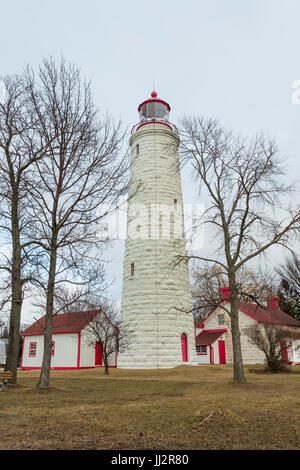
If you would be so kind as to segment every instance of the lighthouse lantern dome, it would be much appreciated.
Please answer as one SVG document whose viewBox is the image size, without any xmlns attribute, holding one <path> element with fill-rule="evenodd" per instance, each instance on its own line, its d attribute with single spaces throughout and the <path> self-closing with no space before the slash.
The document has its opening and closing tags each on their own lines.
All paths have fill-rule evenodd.
<svg viewBox="0 0 300 470">
<path fill-rule="evenodd" d="M 168 121 L 169 119 L 169 113 L 171 108 L 168 103 L 162 100 L 157 98 L 157 94 L 154 90 L 151 94 L 151 98 L 141 103 L 138 108 L 141 123 L 142 122 L 151 120 L 155 120 L 161 121 L 159 120 Z"/>
</svg>

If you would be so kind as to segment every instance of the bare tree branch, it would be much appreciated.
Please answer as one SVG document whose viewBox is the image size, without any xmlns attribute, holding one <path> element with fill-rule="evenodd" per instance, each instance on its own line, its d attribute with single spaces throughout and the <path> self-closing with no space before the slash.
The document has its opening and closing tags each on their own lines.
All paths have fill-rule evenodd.
<svg viewBox="0 0 300 470">
<path fill-rule="evenodd" d="M 217 245 L 215 255 L 202 256 L 191 254 L 174 262 L 197 260 L 211 263 L 225 270 L 230 290 L 230 309 L 234 364 L 234 380 L 244 382 L 245 378 L 243 369 L 238 318 L 238 282 L 237 277 L 239 270 L 252 260 L 264 254 L 271 246 L 279 245 L 292 250 L 291 235 L 299 235 L 300 221 L 300 213 L 299 206 L 284 208 L 282 200 L 294 194 L 294 186 L 283 182 L 284 168 L 280 161 L 278 149 L 274 140 L 259 134 L 250 139 L 243 138 L 223 129 L 217 120 L 200 118 L 184 118 L 181 122 L 181 156 L 183 164 L 189 163 L 200 191 L 209 201 L 209 207 L 205 212 L 205 223 L 209 224 L 210 230 Z"/>
</svg>

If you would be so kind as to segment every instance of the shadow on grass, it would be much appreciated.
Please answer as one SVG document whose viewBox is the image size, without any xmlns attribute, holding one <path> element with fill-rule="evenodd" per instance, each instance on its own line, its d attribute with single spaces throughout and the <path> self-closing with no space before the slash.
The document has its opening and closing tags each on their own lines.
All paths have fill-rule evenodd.
<svg viewBox="0 0 300 470">
<path fill-rule="evenodd" d="M 284 374 L 282 375 L 289 374 L 299 374 L 300 372 L 300 370 L 296 371 L 286 367 L 287 368 L 280 368 L 282 369 L 272 371 L 267 368 L 261 369 L 249 369 L 249 373 L 261 374 L 270 375 L 277 375 Z"/>
</svg>

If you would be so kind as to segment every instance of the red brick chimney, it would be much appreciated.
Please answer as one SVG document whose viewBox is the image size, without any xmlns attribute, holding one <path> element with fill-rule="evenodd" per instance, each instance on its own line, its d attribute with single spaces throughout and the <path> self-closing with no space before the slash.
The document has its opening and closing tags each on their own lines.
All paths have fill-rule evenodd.
<svg viewBox="0 0 300 470">
<path fill-rule="evenodd" d="M 268 307 L 270 308 L 277 309 L 278 311 L 279 307 L 279 297 L 275 296 L 271 297 L 271 299 L 267 297 L 266 299 Z"/>
<path fill-rule="evenodd" d="M 223 300 L 225 299 L 229 299 L 230 297 L 230 288 L 228 287 L 224 287 L 222 288 L 221 288 L 223 299 Z"/>
</svg>

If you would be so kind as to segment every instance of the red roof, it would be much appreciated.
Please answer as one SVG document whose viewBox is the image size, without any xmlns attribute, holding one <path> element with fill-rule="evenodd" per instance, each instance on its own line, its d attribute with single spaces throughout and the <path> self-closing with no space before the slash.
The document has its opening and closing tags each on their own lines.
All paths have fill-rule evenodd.
<svg viewBox="0 0 300 470">
<path fill-rule="evenodd" d="M 269 323 L 274 323 L 283 325 L 287 326 L 291 326 L 300 327 L 300 322 L 291 316 L 279 309 L 268 307 L 262 308 L 255 304 L 245 303 L 240 302 L 239 305 L 239 310 L 249 315 L 258 322 Z"/>
<path fill-rule="evenodd" d="M 94 317 L 103 310 L 91 310 L 89 311 L 78 312 L 63 314 L 58 314 L 53 317 L 53 334 L 66 333 L 77 333 L 83 330 Z M 44 333 L 45 324 L 46 316 L 44 316 L 28 327 L 23 333 L 22 331 L 22 336 L 39 335 L 43 335 Z"/>
<path fill-rule="evenodd" d="M 151 98 L 146 100 L 141 103 L 138 107 L 138 112 L 140 112 L 141 108 L 146 104 L 153 102 L 158 102 L 166 106 L 169 112 L 171 110 L 170 105 L 166 102 L 162 100 L 155 97 L 153 97 Z"/>
<path fill-rule="evenodd" d="M 215 330 L 205 330 L 198 335 L 196 337 L 196 346 L 205 345 L 209 345 L 215 342 L 221 335 L 227 331 L 226 329 L 221 329 L 217 331 Z"/>
<path fill-rule="evenodd" d="M 258 322 L 269 323 L 275 323 L 287 326 L 296 327 L 300 328 L 300 322 L 293 317 L 289 315 L 281 310 L 270 307 L 266 307 L 262 308 L 256 304 L 245 303 L 241 302 L 239 304 L 239 310 L 244 313 L 248 315 Z M 204 324 L 211 315 L 217 310 L 220 304 L 201 322 Z M 230 300 L 225 300 L 226 303 L 230 304 Z M 198 327 L 201 325 L 196 325 L 194 326 Z"/>
</svg>

